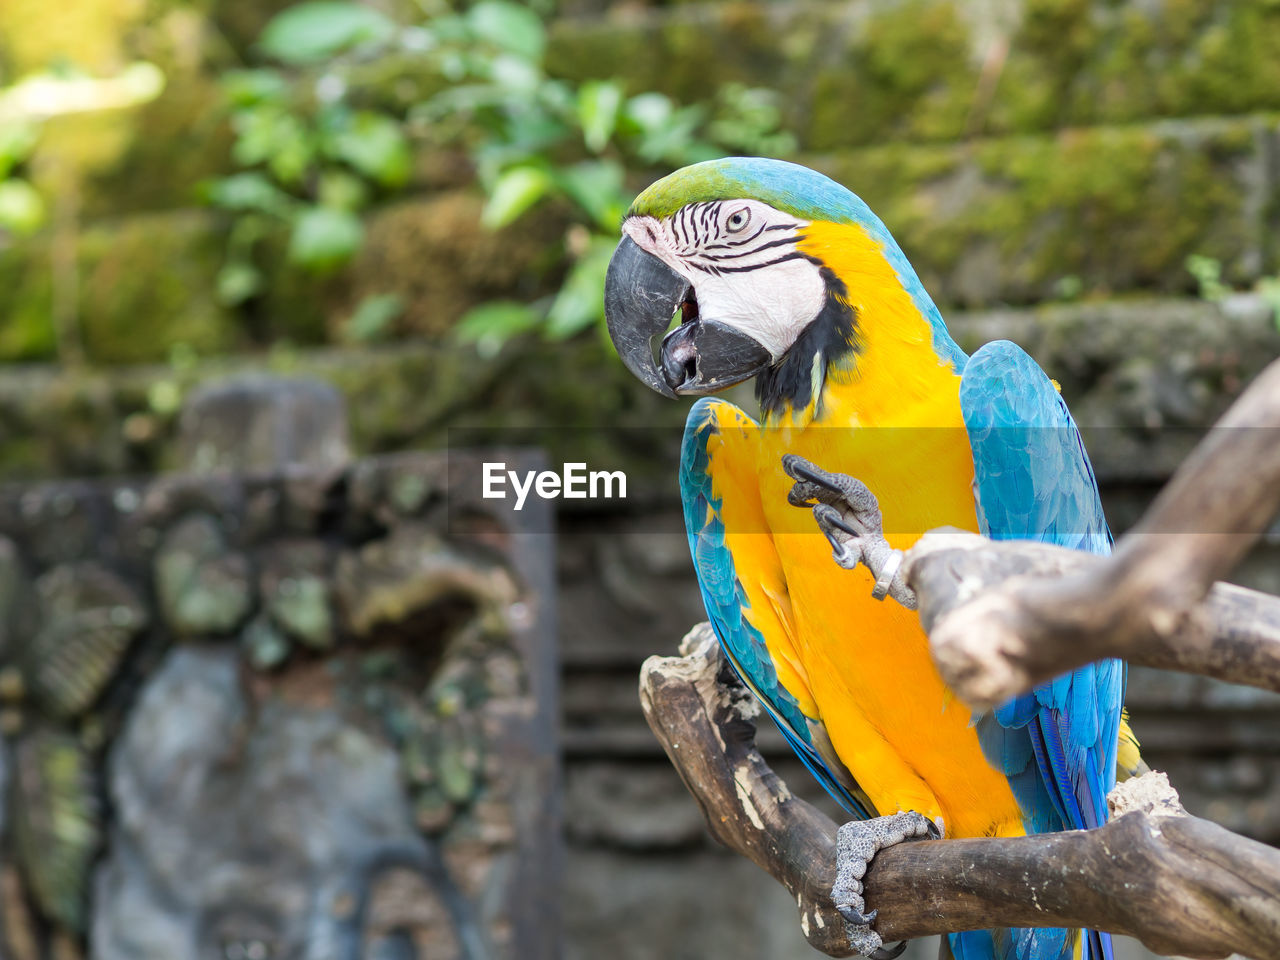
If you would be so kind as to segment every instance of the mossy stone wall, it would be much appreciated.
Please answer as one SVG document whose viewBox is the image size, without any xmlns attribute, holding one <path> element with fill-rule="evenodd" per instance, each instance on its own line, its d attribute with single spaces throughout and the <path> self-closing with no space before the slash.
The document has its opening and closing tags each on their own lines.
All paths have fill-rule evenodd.
<svg viewBox="0 0 1280 960">
<path fill-rule="evenodd" d="M 222 218 L 203 210 L 182 210 L 157 213 L 143 213 L 90 224 L 64 238 L 53 233 L 0 258 L 0 314 L 9 318 L 0 335 L 0 349 L 7 347 L 19 354 L 52 351 L 56 345 L 54 311 L 69 308 L 55 303 L 55 277 L 65 296 L 74 297 L 77 334 L 69 348 L 102 363 L 131 363 L 165 357 L 174 346 L 182 345 L 204 355 L 224 352 L 242 345 L 233 316 L 211 295 L 223 253 Z M 65 243 L 72 256 L 60 263 L 58 246 Z"/>
<path fill-rule="evenodd" d="M 1064 129 L 1059 133 L 1010 136 L 955 143 L 895 144 L 847 149 L 809 157 L 811 164 L 858 191 L 889 225 L 935 298 L 944 304 L 977 307 L 1139 291 L 1190 292 L 1193 282 L 1184 264 L 1189 253 L 1220 259 L 1228 280 L 1244 285 L 1276 270 L 1276 198 L 1280 193 L 1273 160 L 1280 148 L 1280 116 L 1250 116 Z"/>
<path fill-rule="evenodd" d="M 783 94 L 785 124 L 798 138 L 800 157 L 860 193 L 890 226 L 946 314 L 1078 300 L 1087 306 L 1140 296 L 1194 297 L 1187 255 L 1216 257 L 1228 282 L 1241 288 L 1280 271 L 1280 5 L 1276 0 L 731 0 L 656 4 L 563 0 L 550 32 L 549 69 L 571 80 L 618 77 L 633 91 L 661 89 L 687 102 L 707 99 L 728 82 L 774 87 Z M 534 299 L 556 288 L 565 240 L 565 212 L 545 206 L 500 233 L 479 225 L 482 200 L 463 154 L 419 149 L 410 186 L 369 213 L 362 253 L 339 273 L 317 277 L 286 264 L 284 229 L 262 241 L 256 255 L 268 281 L 262 295 L 235 309 L 220 305 L 216 287 L 231 219 L 198 205 L 197 183 L 232 169 L 226 110 L 216 82 L 221 71 L 253 60 L 252 39 L 283 1 L 72 0 L 73 19 L 113 35 L 111 42 L 46 36 L 39 5 L 22 0 L 6 7 L 0 37 L 0 76 L 8 80 L 64 55 L 103 73 L 139 57 L 162 65 L 167 85 L 158 99 L 126 110 L 65 117 L 49 124 L 32 169 L 55 203 L 46 232 L 0 247 L 0 360 L 45 361 L 84 355 L 88 383 L 112 365 L 274 350 L 272 364 L 296 348 L 347 346 L 350 317 L 364 297 L 395 293 L 405 308 L 384 333 L 432 354 L 465 309 L 490 298 Z M 600 398 L 547 387 L 531 365 L 516 365 L 494 394 L 457 397 L 437 368 L 409 400 L 387 379 L 387 409 L 434 405 L 437 391 L 456 416 L 489 404 L 549 403 L 568 423 L 593 417 Z M 2 439 L 4 463 L 101 469 L 155 463 L 144 426 L 153 402 L 133 387 L 118 424 L 134 412 L 137 443 L 69 460 L 17 435 Z M 358 99 L 401 111 L 440 84 L 420 60 L 402 53 L 360 66 L 351 80 Z M 150 383 L 189 376 L 184 370 L 147 374 Z M 352 360 L 330 366 L 333 375 L 367 368 Z M 374 448 L 396 445 L 378 429 L 368 431 Z M 1131 322 L 1163 324 L 1164 306 Z M 398 431 L 404 443 L 425 436 L 414 427 Z M 602 396 L 624 396 L 612 378 Z M 661 171 L 636 174 L 636 188 Z"/>
<path fill-rule="evenodd" d="M 1153 0 L 1141 4 L 1116 0 L 869 0 L 766 2 L 731 1 L 650 8 L 585 11 L 556 25 L 548 62 L 573 79 L 622 75 L 637 89 L 659 89 L 689 101 L 702 98 L 717 84 L 729 81 L 769 84 L 788 94 L 792 124 L 808 148 L 818 150 L 899 140 L 938 140 L 1047 131 L 1071 126 L 1139 122 L 1159 118 L 1245 113 L 1280 109 L 1280 4 L 1267 0 Z"/>
<path fill-rule="evenodd" d="M 141 474 L 176 467 L 174 440 L 180 403 L 199 384 L 249 372 L 267 372 L 330 382 L 344 395 L 354 449 L 361 454 L 440 446 L 542 445 L 553 462 L 583 459 L 624 469 L 633 483 L 632 506 L 641 509 L 647 496 L 669 496 L 686 408 L 641 388 L 599 339 L 588 337 L 560 344 L 513 343 L 496 356 L 481 357 L 468 347 L 422 341 L 357 349 L 325 348 L 220 358 L 177 367 L 165 364 L 80 368 L 35 365 L 8 368 L 0 378 L 0 481 L 64 475 Z M 1230 399 L 1280 351 L 1280 336 L 1269 308 L 1258 296 L 1238 296 L 1221 305 L 1186 299 L 1135 299 L 954 313 L 949 324 L 960 346 L 969 351 L 992 339 L 1010 337 L 1058 379 L 1087 438 L 1095 468 L 1104 484 L 1160 482 L 1181 461 L 1202 429 L 1222 413 Z M 749 385 L 732 398 L 749 407 Z"/>
</svg>

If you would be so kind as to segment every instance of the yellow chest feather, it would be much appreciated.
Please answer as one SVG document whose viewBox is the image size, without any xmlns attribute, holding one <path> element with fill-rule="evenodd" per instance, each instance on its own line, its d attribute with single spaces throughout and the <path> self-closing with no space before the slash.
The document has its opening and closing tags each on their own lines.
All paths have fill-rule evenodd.
<svg viewBox="0 0 1280 960">
<path fill-rule="evenodd" d="M 927 640 L 914 613 L 893 602 L 871 599 L 872 577 L 863 567 L 847 572 L 832 563 L 831 550 L 808 511 L 789 506 L 786 496 L 792 482 L 779 466 L 784 453 L 798 454 L 826 470 L 850 474 L 865 483 L 878 498 L 888 541 L 901 550 L 909 547 L 927 529 L 947 525 L 976 531 L 972 455 L 959 406 L 959 375 L 932 350 L 928 326 L 899 284 L 849 284 L 864 294 L 853 307 L 872 322 L 860 324 L 855 366 L 827 371 L 808 408 L 775 415 L 753 432 L 750 443 L 762 517 L 785 578 L 787 646 L 770 654 L 789 657 L 839 756 L 882 814 L 910 808 L 945 821 L 948 836 L 1021 834 L 1021 816 L 1005 777 L 985 762 L 967 708 L 948 691 L 929 659 Z M 727 498 L 723 507 L 727 529 L 759 529 L 760 517 L 734 518 L 734 504 Z M 875 264 L 845 264 L 845 269 L 871 270 Z M 734 551 L 754 549 L 747 536 Z"/>
</svg>

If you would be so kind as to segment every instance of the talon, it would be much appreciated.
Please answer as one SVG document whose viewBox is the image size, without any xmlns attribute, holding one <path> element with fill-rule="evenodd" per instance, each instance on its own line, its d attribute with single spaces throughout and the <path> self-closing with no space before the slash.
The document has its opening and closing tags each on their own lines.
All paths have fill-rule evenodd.
<svg viewBox="0 0 1280 960">
<path fill-rule="evenodd" d="M 802 458 L 788 454 L 782 458 L 784 470 L 793 479 L 814 483 L 836 493 L 842 493 L 841 488 L 832 482 L 825 473 L 821 472 Z"/>
<path fill-rule="evenodd" d="M 824 520 L 833 526 L 856 537 L 863 537 L 863 532 L 854 527 L 842 518 L 838 512 L 832 507 L 821 505 L 825 507 L 821 515 Z M 815 511 L 819 508 L 815 507 Z"/>
<path fill-rule="evenodd" d="M 812 502 L 815 498 L 804 494 L 801 491 L 802 482 L 797 482 L 787 494 L 788 503 L 793 506 L 798 507 L 809 507 L 813 505 Z"/>
<path fill-rule="evenodd" d="M 907 946 L 907 941 L 901 941 L 891 947 L 882 947 L 876 950 L 869 955 L 869 960 L 896 960 L 905 950 Z"/>
<path fill-rule="evenodd" d="M 943 828 L 934 820 L 928 818 L 926 827 L 929 839 L 939 840 L 943 838 Z"/>
<path fill-rule="evenodd" d="M 801 479 L 797 474 L 797 469 L 808 469 L 810 466 L 804 458 L 794 454 L 784 454 L 781 459 L 782 466 L 787 475 L 795 479 Z"/>
<path fill-rule="evenodd" d="M 854 569 L 862 558 L 858 532 L 845 522 L 834 508 L 821 504 L 813 506 L 813 514 L 820 532 L 827 538 L 832 550 L 833 560 L 840 566 L 846 569 Z M 850 543 L 842 543 L 835 534 L 835 528 L 853 534 L 854 540 Z"/>
<path fill-rule="evenodd" d="M 844 904 L 836 904 L 837 911 L 849 922 L 855 925 L 862 926 L 868 926 L 874 921 L 878 914 L 878 911 L 874 909 L 865 914 L 861 913 L 857 908 L 852 905 Z"/>
<path fill-rule="evenodd" d="M 798 505 L 797 498 L 838 505 L 843 504 L 856 513 L 874 513 L 878 516 L 878 504 L 875 497 L 863 482 L 852 476 L 824 471 L 800 457 L 788 453 L 782 459 L 784 470 L 796 482 L 789 497 L 793 505 Z"/>
</svg>

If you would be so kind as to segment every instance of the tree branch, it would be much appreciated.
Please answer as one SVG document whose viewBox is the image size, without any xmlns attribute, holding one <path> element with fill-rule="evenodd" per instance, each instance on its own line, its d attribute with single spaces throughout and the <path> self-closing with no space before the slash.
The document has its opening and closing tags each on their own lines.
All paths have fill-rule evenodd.
<svg viewBox="0 0 1280 960">
<path fill-rule="evenodd" d="M 1161 615 L 1170 615 L 1169 605 L 1161 604 L 1144 619 L 1134 616 L 1113 617 L 1110 610 L 1126 600 L 1139 610 L 1144 600 L 1108 575 L 1113 560 L 1048 545 L 1010 541 L 993 541 L 962 531 L 937 530 L 927 534 L 906 554 L 905 577 L 918 598 L 921 622 L 929 634 L 933 656 L 942 676 L 959 696 L 976 709 L 984 709 L 1077 666 L 1104 657 L 1118 657 L 1140 665 L 1199 674 L 1231 682 L 1280 691 L 1280 598 L 1225 583 L 1216 583 L 1204 598 L 1187 603 L 1168 634 L 1156 630 Z M 1103 593 L 1095 603 L 1083 590 L 1084 583 Z"/>
<path fill-rule="evenodd" d="M 1280 364 L 1277 360 L 1260 375 L 1183 464 L 1140 523 L 1119 541 L 1111 557 L 1096 557 L 1030 543 L 992 542 L 953 531 L 933 531 L 908 551 L 902 575 L 916 595 L 937 665 L 947 683 L 972 706 L 983 709 L 1087 661 L 1112 656 L 1151 666 L 1196 673 L 1280 691 L 1280 599 L 1214 582 L 1232 571 L 1280 508 Z"/>
<path fill-rule="evenodd" d="M 954 931 L 995 927 L 1085 926 L 1136 937 L 1155 952 L 1207 958 L 1239 953 L 1259 958 L 1280 954 L 1280 852 L 1183 813 L 1164 776 L 1147 774 L 1113 791 L 1113 820 L 1103 828 L 1021 838 L 928 841 L 894 846 L 875 856 L 864 883 L 867 906 L 880 912 L 875 926 L 886 942 Z M 727 668 L 708 625 L 702 623 L 684 639 L 681 658 L 650 658 L 641 670 L 640 695 L 647 720 L 703 812 L 713 837 L 770 873 L 797 899 L 803 932 L 811 945 L 832 957 L 851 955 L 844 923 L 829 895 L 835 875 L 835 822 L 790 792 L 754 748 L 754 700 Z"/>
</svg>

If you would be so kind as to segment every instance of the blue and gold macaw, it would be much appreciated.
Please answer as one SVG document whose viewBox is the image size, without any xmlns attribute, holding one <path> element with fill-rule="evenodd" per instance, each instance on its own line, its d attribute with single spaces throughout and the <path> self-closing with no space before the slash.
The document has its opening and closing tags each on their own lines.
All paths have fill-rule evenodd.
<svg viewBox="0 0 1280 960">
<path fill-rule="evenodd" d="M 1136 746 L 1121 719 L 1126 670 L 1120 661 L 1104 661 L 1080 668 L 976 718 L 952 697 L 934 667 L 917 616 L 900 604 L 872 599 L 873 575 L 838 568 L 810 516 L 787 502 L 794 481 L 782 467 L 783 455 L 793 455 L 861 480 L 877 500 L 889 544 L 904 550 L 931 527 L 955 526 L 998 538 L 1032 539 L 1105 554 L 1111 542 L 1090 464 L 1071 416 L 1051 379 L 1015 344 L 997 340 L 967 357 L 949 335 L 941 316 L 887 228 L 857 196 L 828 178 L 799 165 L 757 158 L 728 158 L 685 167 L 645 189 L 627 214 L 605 287 L 610 333 L 627 367 L 648 385 L 666 396 L 705 395 L 754 377 L 760 420 L 721 400 L 699 399 L 688 416 L 679 472 L 687 531 L 706 610 L 727 657 L 819 781 L 857 819 L 916 810 L 954 837 L 1008 836 L 1103 824 L 1118 762 L 1137 767 Z M 1109 937 L 1092 932 L 1042 929 L 956 933 L 943 942 L 956 958 L 1111 958 Z"/>
</svg>

